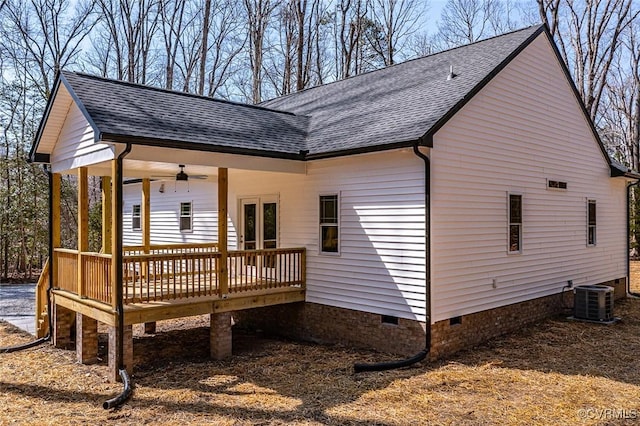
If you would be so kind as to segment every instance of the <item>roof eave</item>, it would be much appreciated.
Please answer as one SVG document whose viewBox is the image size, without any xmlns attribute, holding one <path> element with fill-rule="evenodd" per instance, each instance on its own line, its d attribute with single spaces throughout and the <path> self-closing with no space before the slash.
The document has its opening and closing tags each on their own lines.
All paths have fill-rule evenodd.
<svg viewBox="0 0 640 426">
<path fill-rule="evenodd" d="M 33 163 L 38 163 L 49 164 L 49 154 L 36 153 L 43 133 L 54 103 L 56 95 L 58 92 L 61 82 L 60 78 L 62 74 L 58 72 L 55 77 L 54 82 L 53 90 L 47 102 L 43 116 L 40 122 L 28 156 L 28 162 Z M 44 159 L 43 155 L 47 156 L 47 161 L 41 161 Z"/>
<path fill-rule="evenodd" d="M 169 139 L 165 139 L 137 136 L 106 133 L 100 133 L 100 141 L 104 143 L 130 143 L 133 145 L 140 145 L 167 148 L 180 149 L 204 152 L 212 152 L 224 154 L 231 154 L 278 159 L 305 161 L 305 151 L 300 151 L 299 153 L 283 152 L 244 148 L 198 143 Z"/>
<path fill-rule="evenodd" d="M 78 107 L 89 124 L 92 128 L 94 133 L 94 142 L 100 141 L 100 130 L 83 104 L 62 72 L 57 72 L 54 82 L 54 88 L 47 102 L 44 115 L 40 122 L 37 133 L 29 153 L 28 161 L 32 163 L 39 163 L 50 164 L 50 153 L 38 153 L 37 151 L 52 109 L 61 85 L 64 85 L 66 89 L 69 93 L 73 101 Z"/>
<path fill-rule="evenodd" d="M 624 166 L 620 164 L 616 164 L 615 162 L 610 162 L 610 177 L 614 178 L 618 177 L 622 177 L 631 179 L 640 180 L 640 173 Z"/>
</svg>

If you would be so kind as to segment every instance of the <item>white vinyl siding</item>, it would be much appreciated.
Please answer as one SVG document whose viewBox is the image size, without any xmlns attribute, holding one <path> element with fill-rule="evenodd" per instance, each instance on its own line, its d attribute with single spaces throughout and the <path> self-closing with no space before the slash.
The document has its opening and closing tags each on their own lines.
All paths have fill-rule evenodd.
<svg viewBox="0 0 640 426">
<path fill-rule="evenodd" d="M 572 279 L 575 285 L 594 284 L 626 276 L 625 181 L 610 178 L 608 165 L 592 134 L 548 41 L 542 34 L 504 69 L 435 135 L 432 153 L 432 188 L 433 306 L 434 322 L 557 293 Z M 507 238 L 505 193 L 523 194 L 522 255 L 510 256 L 504 248 Z M 586 247 L 585 199 L 598 199 L 598 238 L 596 247 Z M 551 191 L 547 189 L 549 178 L 567 183 L 567 190 Z"/>
<path fill-rule="evenodd" d="M 229 169 L 229 213 L 235 223 L 238 216 L 238 199 L 263 194 L 279 194 L 280 223 L 280 247 L 307 247 L 307 301 L 327 305 L 416 320 L 425 321 L 425 270 L 424 163 L 409 150 L 309 162 L 307 175 L 292 178 L 290 174 L 249 172 Z M 335 194 L 339 188 L 340 256 L 321 254 L 319 230 L 319 196 Z"/>
<path fill-rule="evenodd" d="M 62 128 L 56 144 L 51 154 L 51 162 L 53 172 L 60 172 L 83 166 L 89 165 L 114 158 L 112 147 L 106 144 L 94 142 L 94 132 L 91 126 L 75 103 L 72 103 Z"/>
<path fill-rule="evenodd" d="M 214 182 L 190 180 L 188 193 L 186 185 L 175 185 L 173 181 L 151 181 L 150 186 L 150 236 L 151 244 L 165 244 L 211 242 L 217 242 L 217 184 Z M 131 232 L 131 214 L 133 204 L 141 204 L 141 183 L 124 185 L 123 194 L 123 214 L 124 245 L 141 245 L 141 231 Z M 193 202 L 192 220 L 192 232 L 180 232 L 180 203 L 185 202 L 185 198 Z M 229 247 L 234 250 L 236 246 L 234 223 L 229 219 L 228 224 L 230 231 Z M 164 192 L 160 192 L 160 187 L 164 182 Z"/>
</svg>

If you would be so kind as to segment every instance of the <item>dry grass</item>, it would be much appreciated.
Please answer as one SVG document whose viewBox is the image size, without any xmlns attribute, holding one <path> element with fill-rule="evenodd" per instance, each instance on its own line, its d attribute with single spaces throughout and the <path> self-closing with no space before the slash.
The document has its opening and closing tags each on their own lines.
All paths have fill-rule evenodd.
<svg viewBox="0 0 640 426">
<path fill-rule="evenodd" d="M 616 304 L 616 314 L 624 319 L 613 327 L 571 322 L 559 318 L 544 322 L 442 362 L 388 372 L 352 374 L 352 364 L 357 361 L 377 360 L 386 356 L 364 351 L 271 340 L 255 334 L 234 333 L 234 357 L 228 362 L 207 360 L 207 322 L 200 318 L 158 324 L 158 334 L 152 337 L 137 336 L 135 343 L 136 360 L 141 366 L 135 371 L 135 396 L 123 408 L 113 411 L 103 411 L 100 403 L 121 390 L 121 385 L 107 383 L 106 365 L 76 365 L 74 352 L 55 349 L 47 345 L 22 352 L 0 355 L 0 424 L 230 424 L 366 424 L 395 425 L 433 424 L 454 425 L 529 425 L 636 424 L 639 420 L 615 418 L 617 413 L 604 414 L 600 410 L 624 410 L 628 417 L 640 412 L 640 300 L 626 300 Z M 0 322 L 0 347 L 27 341 L 31 338 Z"/>
</svg>

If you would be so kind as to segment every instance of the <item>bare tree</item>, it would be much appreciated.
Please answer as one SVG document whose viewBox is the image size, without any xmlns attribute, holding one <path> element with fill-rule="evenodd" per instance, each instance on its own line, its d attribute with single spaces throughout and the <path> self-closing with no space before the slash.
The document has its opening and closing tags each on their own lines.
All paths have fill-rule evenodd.
<svg viewBox="0 0 640 426">
<path fill-rule="evenodd" d="M 424 11 L 428 4 L 425 2 L 414 0 L 374 0 L 371 8 L 372 20 L 380 27 L 380 37 L 371 39 L 372 46 L 374 50 L 381 58 L 385 66 L 391 65 L 395 63 L 397 54 L 402 49 L 409 38 L 416 30 Z"/>
<path fill-rule="evenodd" d="M 549 27 L 563 57 L 570 69 L 579 91 L 592 119 L 596 120 L 600 111 L 600 107 L 615 56 L 620 44 L 622 35 L 628 30 L 630 25 L 638 16 L 638 11 L 632 11 L 633 0 L 595 0 L 584 2 L 575 2 L 571 0 L 537 0 L 542 19 Z"/>
<path fill-rule="evenodd" d="M 186 0 L 159 0 L 158 4 L 160 19 L 160 26 L 163 37 L 165 52 L 165 87 L 168 89 L 173 89 L 174 71 L 180 39 L 183 37 Z"/>
<path fill-rule="evenodd" d="M 149 56 L 153 44 L 154 36 L 158 27 L 158 0 L 97 0 L 100 10 L 100 18 L 110 33 L 114 51 L 118 79 L 126 79 L 131 82 L 147 83 L 147 71 L 149 67 Z"/>
<path fill-rule="evenodd" d="M 95 24 L 93 2 L 82 0 L 75 3 L 73 9 L 69 0 L 32 0 L 26 2 L 6 0 L 0 17 L 7 24 L 2 27 L 3 32 L 0 43 L 4 46 L 3 51 L 21 65 L 28 76 L 29 81 L 34 84 L 45 98 L 49 96 L 55 74 L 62 68 L 73 63 L 77 59 L 82 43 Z"/>
<path fill-rule="evenodd" d="M 247 26 L 249 37 L 249 56 L 252 75 L 252 82 L 251 99 L 253 103 L 259 103 L 262 99 L 262 78 L 265 35 L 273 12 L 278 5 L 279 1 L 265 0 L 242 0 L 245 7 L 247 22 Z"/>
</svg>

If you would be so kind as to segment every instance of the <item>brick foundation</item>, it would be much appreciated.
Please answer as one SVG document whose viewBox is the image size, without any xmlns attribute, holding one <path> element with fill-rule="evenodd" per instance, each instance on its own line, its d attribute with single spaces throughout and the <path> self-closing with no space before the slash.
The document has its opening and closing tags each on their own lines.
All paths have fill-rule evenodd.
<svg viewBox="0 0 640 426">
<path fill-rule="evenodd" d="M 325 343 L 340 343 L 362 348 L 373 349 L 409 357 L 425 347 L 425 323 L 399 318 L 397 325 L 383 323 L 381 315 L 368 313 L 307 302 L 267 307 L 234 312 L 238 326 L 262 330 L 268 333 L 295 339 Z M 430 359 L 434 360 L 449 356 L 462 349 L 473 347 L 494 337 L 518 330 L 524 326 L 561 313 L 573 304 L 573 290 L 567 290 L 561 299 L 560 293 L 544 297 L 463 316 L 452 320 L 448 319 L 433 324 L 431 328 L 432 338 Z M 626 296 L 626 278 L 601 283 L 615 288 L 614 298 L 619 299 Z"/>
<path fill-rule="evenodd" d="M 108 331 L 108 372 L 109 380 L 112 382 L 120 381 L 117 359 L 117 347 L 118 329 L 117 327 L 109 326 Z M 133 334 L 131 325 L 124 325 L 123 352 L 123 364 L 130 376 L 132 374 L 134 365 L 133 360 Z"/>
<path fill-rule="evenodd" d="M 78 362 L 84 364 L 89 364 L 97 362 L 98 358 L 98 347 L 97 324 L 97 320 L 94 319 L 80 313 L 76 313 L 76 353 Z"/>
<path fill-rule="evenodd" d="M 75 312 L 54 303 L 53 306 L 54 313 L 53 314 L 53 343 L 56 348 L 71 349 L 74 347 L 74 340 L 72 336 L 72 331 L 75 318 Z"/>
<path fill-rule="evenodd" d="M 231 317 L 231 313 L 229 312 L 210 314 L 210 352 L 211 358 L 218 360 L 222 360 L 232 356 L 232 340 Z"/>
</svg>

